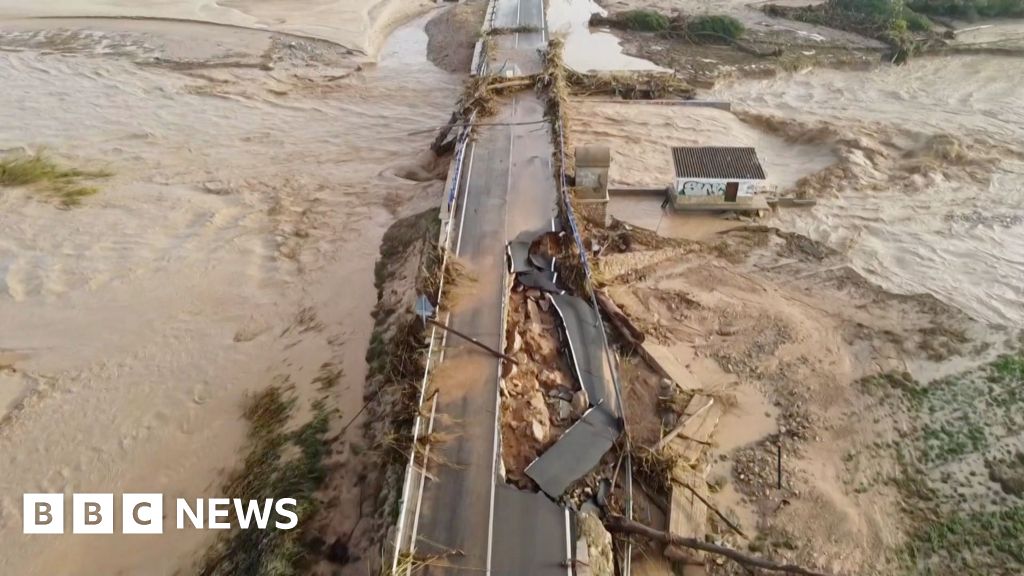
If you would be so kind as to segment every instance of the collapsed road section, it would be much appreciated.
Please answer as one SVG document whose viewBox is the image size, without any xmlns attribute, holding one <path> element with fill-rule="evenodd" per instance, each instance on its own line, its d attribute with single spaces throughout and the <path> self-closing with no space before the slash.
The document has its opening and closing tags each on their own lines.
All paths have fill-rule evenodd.
<svg viewBox="0 0 1024 576">
<path fill-rule="evenodd" d="M 529 430 L 533 435 L 525 438 L 509 437 L 526 427 L 504 426 L 504 445 L 509 455 L 521 453 L 521 442 L 541 443 L 536 455 L 523 471 L 549 498 L 560 499 L 571 485 L 592 471 L 611 448 L 623 429 L 620 405 L 603 343 L 603 326 L 597 311 L 582 298 L 569 294 L 557 284 L 554 259 L 545 248 L 565 240 L 555 233 L 547 233 L 531 243 L 522 238 L 509 244 L 510 269 L 515 275 L 515 288 L 525 293 L 525 314 L 516 315 L 513 305 L 508 352 L 522 359 L 517 368 L 506 372 L 506 395 L 512 397 L 505 410 L 512 410 L 508 420 L 537 423 L 537 412 L 550 414 L 550 429 L 556 429 L 570 417 L 575 421 L 552 445 L 547 442 L 549 434 L 542 425 Z M 574 386 L 559 377 L 560 365 L 546 357 L 544 335 L 538 335 L 538 326 L 548 331 L 548 339 L 556 337 Z M 525 409 L 517 409 L 516 397 L 530 399 Z M 543 368 L 534 370 L 519 367 L 532 360 Z M 535 395 L 542 395 L 546 409 L 534 400 Z M 547 324 L 545 316 L 557 317 L 557 323 Z M 524 301 L 513 294 L 512 303 Z M 506 458 L 516 476 L 515 465 Z"/>
</svg>

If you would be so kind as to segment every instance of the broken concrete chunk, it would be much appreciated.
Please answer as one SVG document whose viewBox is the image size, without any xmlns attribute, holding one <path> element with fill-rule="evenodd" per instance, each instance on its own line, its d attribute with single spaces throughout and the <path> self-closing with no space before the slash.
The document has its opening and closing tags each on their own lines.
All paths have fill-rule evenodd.
<svg viewBox="0 0 1024 576">
<path fill-rule="evenodd" d="M 515 354 L 521 350 L 523 346 L 523 338 L 517 330 L 513 335 L 513 339 L 512 343 L 511 354 Z"/>
<path fill-rule="evenodd" d="M 612 549 L 612 539 L 610 534 L 596 516 L 586 512 L 580 512 L 577 517 L 580 534 L 587 544 L 590 573 L 595 576 L 615 576 Z"/>
<path fill-rule="evenodd" d="M 557 417 L 559 421 L 566 421 L 571 417 L 572 413 L 572 406 L 569 402 L 560 399 L 556 400 L 557 408 Z"/>
<path fill-rule="evenodd" d="M 534 419 L 531 423 L 531 432 L 535 440 L 541 443 L 546 442 L 548 435 L 549 428 L 547 424 Z"/>
<path fill-rule="evenodd" d="M 541 318 L 537 302 L 533 300 L 528 299 L 526 308 L 527 312 L 527 317 L 530 322 L 535 324 L 540 323 Z"/>
<path fill-rule="evenodd" d="M 573 410 L 573 416 L 578 419 L 587 409 L 589 405 L 586 395 L 582 390 L 574 392 L 571 402 Z"/>
<path fill-rule="evenodd" d="M 565 374 L 559 370 L 555 369 L 543 369 L 538 376 L 539 383 L 546 389 L 567 388 L 569 387 L 569 383 Z"/>
</svg>

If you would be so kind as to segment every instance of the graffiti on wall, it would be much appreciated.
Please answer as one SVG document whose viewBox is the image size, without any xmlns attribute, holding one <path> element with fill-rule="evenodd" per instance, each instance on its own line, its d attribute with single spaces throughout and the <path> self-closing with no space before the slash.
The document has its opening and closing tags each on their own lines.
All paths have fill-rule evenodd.
<svg viewBox="0 0 1024 576">
<path fill-rule="evenodd" d="M 688 196 L 696 196 L 703 195 L 707 196 L 724 195 L 726 191 L 726 183 L 722 182 L 692 181 L 685 181 L 681 189 L 682 194 Z"/>
</svg>

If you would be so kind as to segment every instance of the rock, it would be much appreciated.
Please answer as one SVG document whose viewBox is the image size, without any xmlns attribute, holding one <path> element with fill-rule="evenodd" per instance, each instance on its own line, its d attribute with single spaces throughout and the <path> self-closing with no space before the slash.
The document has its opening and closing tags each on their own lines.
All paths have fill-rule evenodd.
<svg viewBox="0 0 1024 576">
<path fill-rule="evenodd" d="M 548 391 L 547 394 L 549 397 L 563 400 L 571 403 L 573 397 L 573 393 L 570 389 L 566 387 L 560 386 L 561 387 L 554 388 Z"/>
<path fill-rule="evenodd" d="M 541 319 L 539 310 L 537 302 L 533 300 L 527 300 L 527 315 L 531 323 L 535 323 L 539 324 Z"/>
<path fill-rule="evenodd" d="M 207 181 L 202 185 L 205 192 L 215 195 L 226 195 L 230 194 L 232 190 L 230 185 L 221 181 Z"/>
<path fill-rule="evenodd" d="M 587 410 L 589 406 L 586 396 L 582 390 L 581 390 L 574 393 L 572 399 L 571 404 L 574 416 L 578 418 Z"/>
<path fill-rule="evenodd" d="M 522 348 L 524 343 L 521 335 L 519 331 L 515 331 L 513 335 L 513 339 L 512 343 L 511 354 L 513 355 L 519 352 Z"/>
<path fill-rule="evenodd" d="M 511 362 L 505 362 L 502 364 L 503 374 L 504 378 L 508 379 L 512 379 L 514 375 L 518 372 L 518 365 Z"/>
<path fill-rule="evenodd" d="M 526 291 L 526 296 L 532 300 L 539 300 L 541 297 L 541 293 L 539 290 L 531 288 Z"/>
<path fill-rule="evenodd" d="M 553 389 L 561 387 L 568 388 L 568 384 L 566 376 L 561 371 L 553 369 L 543 369 L 538 376 L 538 381 L 545 389 Z"/>
<path fill-rule="evenodd" d="M 525 342 L 525 347 L 533 360 L 545 364 L 549 364 L 555 360 L 557 356 L 557 346 L 552 337 L 532 331 L 526 335 Z"/>
<path fill-rule="evenodd" d="M 556 400 L 557 412 L 557 417 L 559 421 L 566 421 L 571 417 L 572 413 L 572 404 L 560 399 Z"/>
<path fill-rule="evenodd" d="M 547 424 L 534 419 L 531 423 L 531 432 L 536 442 L 545 443 L 548 437 L 549 428 Z"/>
<path fill-rule="evenodd" d="M 612 550 L 612 539 L 610 534 L 604 527 L 600 520 L 592 514 L 582 511 L 577 517 L 581 537 L 586 541 L 588 552 L 590 573 L 594 576 L 615 576 Z"/>
<path fill-rule="evenodd" d="M 549 311 L 550 307 L 550 301 L 547 299 L 543 299 L 539 301 L 539 305 L 542 310 L 546 312 Z"/>
</svg>

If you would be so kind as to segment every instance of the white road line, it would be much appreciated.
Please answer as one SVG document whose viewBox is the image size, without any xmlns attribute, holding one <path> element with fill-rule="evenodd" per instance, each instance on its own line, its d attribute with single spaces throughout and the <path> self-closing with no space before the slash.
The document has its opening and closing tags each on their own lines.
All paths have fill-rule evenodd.
<svg viewBox="0 0 1024 576">
<path fill-rule="evenodd" d="M 455 253 L 457 257 L 460 254 L 462 237 L 466 211 L 466 206 L 470 189 L 471 180 L 473 165 L 473 160 L 475 156 L 475 142 L 473 142 L 469 160 L 469 166 L 465 180 L 465 189 L 462 207 L 462 213 L 460 217 L 459 231 L 456 241 Z"/>
<path fill-rule="evenodd" d="M 418 523 L 419 521 L 426 476 L 427 474 L 426 470 L 429 463 L 430 443 L 428 442 L 425 450 L 423 466 L 420 472 L 420 483 L 412 530 L 413 539 L 410 545 L 410 555 L 414 554 L 416 543 L 415 537 L 418 533 Z M 432 433 L 438 400 L 439 393 L 434 395 L 432 405 L 431 413 L 427 431 L 428 436 Z M 415 454 L 415 445 L 413 449 Z"/>
<path fill-rule="evenodd" d="M 563 507 L 565 519 L 566 550 L 566 558 L 567 576 L 573 576 L 572 550 L 571 549 L 572 543 L 569 511 L 568 507 Z"/>
<path fill-rule="evenodd" d="M 497 467 L 500 432 L 500 399 L 501 395 L 500 386 L 502 364 L 499 358 L 494 409 L 494 432 L 492 462 L 492 475 L 489 511 L 486 571 L 487 576 L 491 573 L 491 567 L 493 544 L 494 503 L 497 480 Z M 499 346 L 502 350 L 505 345 L 507 292 L 508 288 L 508 272 L 507 267 L 503 266 L 501 285 L 502 293 L 502 303 L 500 312 L 501 328 L 499 339 Z M 512 162 L 514 147 L 515 126 L 509 126 L 510 140 L 508 175 L 506 186 L 506 205 L 507 207 L 507 195 L 511 190 L 511 183 L 513 167 Z M 517 115 L 517 97 L 513 94 L 512 105 L 512 115 L 509 122 L 514 122 Z M 504 223 L 504 239 L 508 240 L 508 217 L 506 208 L 506 217 Z"/>
<path fill-rule="evenodd" d="M 403 490 L 402 505 L 396 535 L 396 551 L 392 569 L 397 572 L 398 552 L 401 546 L 401 534 L 404 527 L 407 508 L 407 500 L 412 481 L 411 473 L 415 463 L 415 448 L 410 453 L 409 473 L 407 473 Z M 469 166 L 464 178 L 460 175 L 460 181 L 456 186 L 455 209 L 459 209 L 459 201 L 458 186 L 465 183 L 462 199 L 462 214 L 460 218 L 460 225 L 455 250 L 457 256 L 461 247 L 461 241 L 472 169 L 472 164 L 475 153 L 475 143 L 469 143 L 473 147 L 470 153 Z M 423 493 L 422 471 L 420 491 L 417 500 L 416 515 L 413 519 L 413 528 L 410 533 L 410 551 L 414 551 L 416 545 L 419 515 Z M 423 381 L 421 385 L 421 400 L 427 384 L 431 366 L 431 357 L 436 336 L 437 328 L 433 327 L 431 331 L 430 341 L 432 346 L 428 351 L 427 365 L 425 368 Z M 435 366 L 443 361 L 447 337 L 447 331 L 442 333 L 439 355 Z M 418 415 L 414 427 L 414 441 L 417 437 L 422 420 Z M 436 408 L 436 396 L 429 425 L 431 431 L 433 426 L 433 412 Z M 446 320 L 446 324 L 450 321 L 451 313 L 449 310 Z"/>
</svg>

